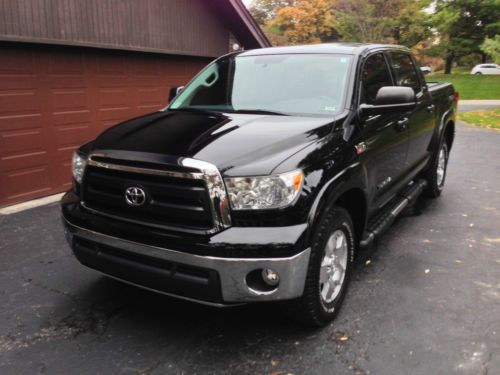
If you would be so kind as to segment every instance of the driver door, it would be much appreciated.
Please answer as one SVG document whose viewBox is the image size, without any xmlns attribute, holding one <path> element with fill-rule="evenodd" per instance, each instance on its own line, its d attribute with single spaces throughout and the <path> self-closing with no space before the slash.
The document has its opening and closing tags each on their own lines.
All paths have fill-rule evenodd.
<svg viewBox="0 0 500 375">
<path fill-rule="evenodd" d="M 385 113 L 379 115 L 360 117 L 362 132 L 362 138 L 366 151 L 360 154 L 360 161 L 365 164 L 365 168 L 367 172 L 368 184 L 371 188 L 370 193 L 374 208 L 382 207 L 394 194 L 398 181 L 402 178 L 408 150 L 408 131 L 407 120 L 404 113 Z M 380 52 L 367 57 L 363 66 L 361 75 L 360 104 L 373 104 L 378 91 L 381 87 L 394 85 L 385 54 Z"/>
</svg>

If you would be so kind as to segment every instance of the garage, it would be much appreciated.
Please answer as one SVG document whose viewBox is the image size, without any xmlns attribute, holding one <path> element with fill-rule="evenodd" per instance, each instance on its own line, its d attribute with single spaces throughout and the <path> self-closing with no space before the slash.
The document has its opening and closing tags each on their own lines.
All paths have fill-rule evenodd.
<svg viewBox="0 0 500 375">
<path fill-rule="evenodd" d="M 216 0 L 208 4 L 200 0 L 179 1 L 127 0 L 121 2 L 118 8 L 112 0 L 82 2 L 77 0 L 40 2 L 35 0 L 0 3 L 0 207 L 67 190 L 71 184 L 70 166 L 72 154 L 75 149 L 109 127 L 121 121 L 160 109 L 166 105 L 170 86 L 186 83 L 205 65 L 214 58 L 230 51 L 235 43 L 245 48 L 258 48 L 269 43 L 239 0 Z"/>
</svg>

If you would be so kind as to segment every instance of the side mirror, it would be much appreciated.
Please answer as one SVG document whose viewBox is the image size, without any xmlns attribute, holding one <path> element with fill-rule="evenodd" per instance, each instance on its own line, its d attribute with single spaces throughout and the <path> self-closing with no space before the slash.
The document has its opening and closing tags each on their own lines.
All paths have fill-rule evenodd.
<svg viewBox="0 0 500 375">
<path fill-rule="evenodd" d="M 360 112 L 365 115 L 376 115 L 385 113 L 404 112 L 414 109 L 416 105 L 416 96 L 414 91 L 411 87 L 391 86 L 380 87 L 373 104 L 360 104 Z"/>
<path fill-rule="evenodd" d="M 183 86 L 174 86 L 170 88 L 169 95 L 169 102 L 171 102 L 177 95 L 181 93 L 185 86 L 181 85 Z"/>
</svg>

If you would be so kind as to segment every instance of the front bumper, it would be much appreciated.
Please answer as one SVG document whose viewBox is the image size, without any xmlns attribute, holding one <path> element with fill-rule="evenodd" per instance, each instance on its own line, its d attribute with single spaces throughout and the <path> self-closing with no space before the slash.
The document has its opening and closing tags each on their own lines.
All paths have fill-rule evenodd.
<svg viewBox="0 0 500 375">
<path fill-rule="evenodd" d="M 203 256 L 131 241 L 100 233 L 73 224 L 64 219 L 66 236 L 76 256 L 81 263 L 117 279 L 148 289 L 182 298 L 213 305 L 222 305 L 262 301 L 285 300 L 300 297 L 303 293 L 310 254 L 309 248 L 289 257 L 261 258 L 233 258 L 209 256 Z M 280 277 L 279 285 L 271 291 L 259 291 L 247 285 L 246 276 L 252 271 L 271 267 Z"/>
</svg>

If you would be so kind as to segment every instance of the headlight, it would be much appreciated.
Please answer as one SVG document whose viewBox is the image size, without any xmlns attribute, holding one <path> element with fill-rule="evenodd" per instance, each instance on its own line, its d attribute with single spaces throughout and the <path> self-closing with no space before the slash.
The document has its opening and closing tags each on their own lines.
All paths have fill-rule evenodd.
<svg viewBox="0 0 500 375">
<path fill-rule="evenodd" d="M 303 174 L 301 170 L 296 170 L 284 174 L 268 176 L 244 177 L 226 178 L 225 181 L 229 196 L 232 209 L 235 210 L 260 209 L 272 209 L 281 208 L 289 205 L 294 202 L 301 190 L 303 182 Z"/>
<path fill-rule="evenodd" d="M 76 181 L 79 185 L 82 181 L 83 176 L 84 172 L 87 162 L 86 158 L 81 155 L 77 152 L 76 151 L 73 155 L 72 162 L 72 172 L 73 176 Z"/>
</svg>

